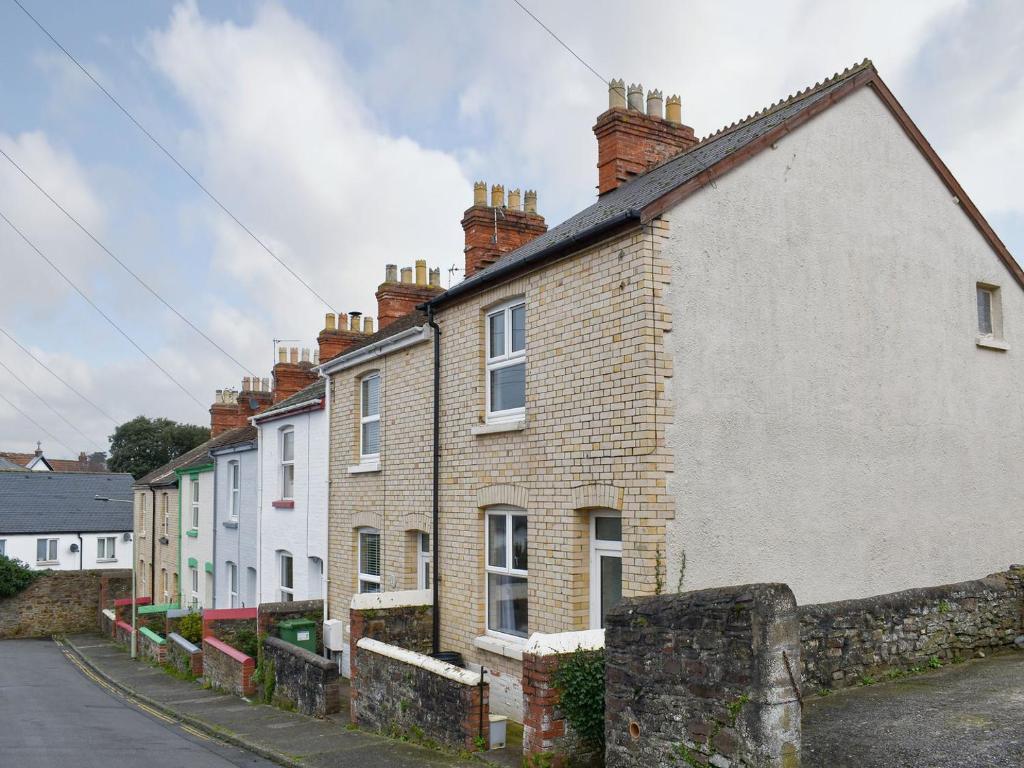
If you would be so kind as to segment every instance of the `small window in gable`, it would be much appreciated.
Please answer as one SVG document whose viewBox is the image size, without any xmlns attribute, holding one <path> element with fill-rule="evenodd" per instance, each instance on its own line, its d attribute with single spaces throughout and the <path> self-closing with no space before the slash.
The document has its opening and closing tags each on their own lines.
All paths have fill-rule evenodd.
<svg viewBox="0 0 1024 768">
<path fill-rule="evenodd" d="M 976 342 L 978 346 L 1002 350 L 1009 349 L 1003 337 L 1003 316 L 1001 302 L 1001 293 L 998 286 L 979 282 L 976 286 L 977 328 Z"/>
</svg>

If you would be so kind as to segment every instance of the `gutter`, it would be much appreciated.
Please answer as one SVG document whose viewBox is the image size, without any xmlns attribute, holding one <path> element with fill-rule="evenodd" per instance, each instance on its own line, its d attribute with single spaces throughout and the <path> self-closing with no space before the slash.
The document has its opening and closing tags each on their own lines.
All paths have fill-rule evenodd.
<svg viewBox="0 0 1024 768">
<path fill-rule="evenodd" d="M 415 326 L 373 343 L 334 358 L 321 364 L 318 369 L 322 375 L 328 375 L 373 360 L 397 350 L 429 339 L 429 332 L 425 326 Z"/>
<path fill-rule="evenodd" d="M 249 418 L 253 426 L 257 426 L 263 421 L 268 421 L 289 415 L 293 415 L 304 410 L 313 410 L 318 407 L 322 407 L 324 401 L 323 398 L 316 398 L 300 402 L 279 410 L 266 412 Z"/>
</svg>

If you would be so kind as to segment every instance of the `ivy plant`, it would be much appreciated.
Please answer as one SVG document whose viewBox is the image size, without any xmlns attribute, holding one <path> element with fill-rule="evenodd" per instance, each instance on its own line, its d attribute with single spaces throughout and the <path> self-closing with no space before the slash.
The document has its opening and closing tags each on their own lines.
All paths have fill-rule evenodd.
<svg viewBox="0 0 1024 768">
<path fill-rule="evenodd" d="M 553 682 L 560 695 L 560 707 L 569 726 L 583 745 L 599 753 L 604 752 L 605 694 L 605 655 L 603 650 L 588 650 L 578 649 L 561 663 L 554 676 Z"/>
</svg>

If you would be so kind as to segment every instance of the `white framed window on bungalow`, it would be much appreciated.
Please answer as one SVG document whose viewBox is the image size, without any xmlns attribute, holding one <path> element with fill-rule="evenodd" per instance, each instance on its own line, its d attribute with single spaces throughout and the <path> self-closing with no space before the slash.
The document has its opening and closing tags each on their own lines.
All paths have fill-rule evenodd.
<svg viewBox="0 0 1024 768">
<path fill-rule="evenodd" d="M 199 573 L 197 568 L 190 568 L 191 590 L 190 603 L 192 607 L 198 607 L 200 598 L 199 591 Z"/>
<path fill-rule="evenodd" d="M 286 427 L 281 430 L 280 436 L 281 456 L 281 467 L 280 471 L 281 481 L 281 499 L 290 500 L 294 498 L 295 460 L 295 439 L 294 428 Z"/>
<path fill-rule="evenodd" d="M 193 476 L 191 480 L 191 528 L 198 530 L 199 526 L 199 503 L 200 497 L 199 476 Z"/>
<path fill-rule="evenodd" d="M 525 303 L 521 298 L 502 305 L 488 312 L 485 321 L 486 349 L 486 422 L 498 422 L 522 419 L 525 414 L 526 326 Z"/>
<path fill-rule="evenodd" d="M 512 507 L 496 507 L 488 510 L 485 517 L 487 632 L 522 639 L 528 638 L 528 527 L 526 510 Z"/>
<path fill-rule="evenodd" d="M 0 539 L 0 556 L 6 556 L 6 539 Z"/>
<path fill-rule="evenodd" d="M 290 553 L 283 551 L 279 553 L 279 576 L 280 602 L 289 602 L 294 601 L 294 579 L 293 558 Z"/>
<path fill-rule="evenodd" d="M 380 535 L 378 529 L 368 528 L 362 528 L 357 531 L 358 547 L 357 557 L 358 569 L 358 592 L 363 593 L 375 593 L 381 591 L 381 558 Z"/>
<path fill-rule="evenodd" d="M 978 282 L 976 286 L 977 320 L 977 329 L 976 344 L 980 347 L 984 347 L 1006 351 L 1008 348 L 1003 335 L 1003 315 L 1001 303 L 1001 292 L 997 285 Z"/>
<path fill-rule="evenodd" d="M 363 377 L 360 383 L 360 464 L 371 464 L 379 460 L 380 448 L 380 387 L 381 379 L 379 373 L 375 372 Z"/>
<path fill-rule="evenodd" d="M 238 460 L 229 462 L 230 503 L 229 507 L 231 520 L 237 521 L 239 516 L 240 502 L 240 468 Z"/>
<path fill-rule="evenodd" d="M 239 607 L 238 602 L 238 576 L 237 565 L 229 560 L 226 564 L 227 583 L 229 596 L 229 608 L 235 608 Z"/>
<path fill-rule="evenodd" d="M 54 538 L 41 538 L 37 540 L 37 563 L 54 563 L 58 562 L 58 539 Z"/>
<path fill-rule="evenodd" d="M 97 561 L 103 561 L 110 562 L 116 560 L 115 548 L 116 544 L 116 537 L 111 536 L 107 537 L 97 537 Z"/>
</svg>

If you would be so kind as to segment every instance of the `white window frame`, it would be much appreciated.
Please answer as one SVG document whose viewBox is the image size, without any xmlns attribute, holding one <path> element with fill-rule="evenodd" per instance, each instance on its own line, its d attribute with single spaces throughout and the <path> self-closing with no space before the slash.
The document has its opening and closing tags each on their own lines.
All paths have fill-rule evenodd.
<svg viewBox="0 0 1024 768">
<path fill-rule="evenodd" d="M 162 526 L 162 533 L 166 536 L 169 532 L 169 524 L 170 516 L 168 495 L 165 491 L 161 496 L 161 504 L 163 517 Z"/>
<path fill-rule="evenodd" d="M 360 462 L 365 464 L 379 461 L 382 435 L 380 428 L 381 394 L 381 377 L 379 371 L 374 371 L 362 377 L 359 384 L 360 401 L 359 405 L 360 425 L 359 431 L 360 453 Z M 377 390 L 377 413 L 363 416 L 363 407 L 366 385 L 372 381 L 376 381 Z M 373 453 L 366 453 L 364 446 L 364 425 L 375 422 L 378 424 L 378 451 Z"/>
<path fill-rule="evenodd" d="M 168 587 L 168 573 L 166 568 L 161 568 L 161 589 L 163 596 L 163 602 L 168 602 L 170 598 Z"/>
<path fill-rule="evenodd" d="M 979 347 L 986 347 L 1005 351 L 1009 348 L 1004 339 L 1003 315 L 1000 286 L 991 283 L 976 282 L 976 342 Z M 983 295 L 987 297 L 989 327 L 986 331 L 982 326 L 982 317 L 980 300 Z"/>
<path fill-rule="evenodd" d="M 491 411 L 491 375 L 493 371 L 521 364 L 524 366 L 524 378 L 525 380 L 526 348 L 525 337 L 522 350 L 512 350 L 512 318 L 513 310 L 522 306 L 525 312 L 525 299 L 521 297 L 506 302 L 491 309 L 485 313 L 484 320 L 485 348 L 485 380 L 486 402 L 485 420 L 489 423 L 497 423 L 520 420 L 525 417 L 525 382 L 524 386 L 524 406 L 500 411 Z M 492 356 L 491 343 L 491 318 L 503 314 L 505 348 L 502 354 Z"/>
<path fill-rule="evenodd" d="M 191 518 L 191 529 L 199 530 L 199 510 L 200 504 L 199 500 L 200 496 L 199 478 L 198 474 L 191 477 L 190 490 Z"/>
<path fill-rule="evenodd" d="M 603 510 L 592 513 L 589 524 L 590 532 L 590 629 L 600 629 L 602 620 L 601 607 L 600 561 L 602 557 L 618 557 L 621 561 L 622 555 L 622 546 L 621 535 L 619 541 L 599 540 L 597 536 L 597 519 L 602 518 L 612 518 L 621 520 L 621 514 L 613 510 Z"/>
<path fill-rule="evenodd" d="M 97 562 L 116 562 L 116 536 L 103 536 L 97 538 Z"/>
<path fill-rule="evenodd" d="M 293 500 L 295 488 L 295 452 L 296 448 L 295 431 L 293 426 L 287 426 L 280 429 L 280 498 L 283 500 Z M 292 440 L 292 454 L 291 459 L 285 459 L 285 446 L 287 437 L 290 433 Z M 286 493 L 286 485 L 285 478 L 290 468 L 291 474 L 291 486 L 290 493 Z"/>
<path fill-rule="evenodd" d="M 229 472 L 229 509 L 230 519 L 237 522 L 239 518 L 240 502 L 240 463 L 236 460 L 228 462 Z"/>
<path fill-rule="evenodd" d="M 485 567 L 484 588 L 485 597 L 484 606 L 486 634 L 492 636 L 504 639 L 517 644 L 524 644 L 529 636 L 529 623 L 525 635 L 521 636 L 490 628 L 489 580 L 487 574 L 509 575 L 526 579 L 527 593 L 529 589 L 528 569 L 516 569 L 512 567 L 513 557 L 513 534 L 512 517 L 527 517 L 527 550 L 529 554 L 529 537 L 530 529 L 527 511 L 521 508 L 509 506 L 496 506 L 487 509 L 484 519 L 484 563 Z M 490 546 L 490 517 L 504 516 L 506 520 L 505 567 L 491 566 L 489 562 Z"/>
<path fill-rule="evenodd" d="M 418 532 L 416 537 L 417 551 L 417 582 L 419 589 L 428 590 L 432 588 L 431 570 L 433 566 L 432 557 L 432 553 L 430 545 L 430 534 L 425 532 Z"/>
<path fill-rule="evenodd" d="M 289 602 L 294 601 L 294 558 L 290 552 L 282 551 L 278 553 L 278 575 L 280 598 L 281 602 Z M 289 578 L 290 584 L 285 587 L 285 565 L 287 561 L 289 564 Z"/>
<path fill-rule="evenodd" d="M 55 538 L 43 537 L 37 539 L 37 564 L 51 564 L 59 562 L 58 545 L 59 539 Z M 48 559 L 42 560 L 38 559 L 39 545 L 41 541 L 46 541 Z"/>
<path fill-rule="evenodd" d="M 383 592 L 382 581 L 382 567 L 383 555 L 380 531 L 375 528 L 366 527 L 357 529 L 357 563 L 358 593 L 375 592 Z M 375 574 L 366 573 L 362 571 L 362 560 L 363 536 L 377 535 L 378 567 L 379 572 Z M 374 584 L 378 587 L 376 590 L 363 588 L 369 584 Z"/>
<path fill-rule="evenodd" d="M 199 587 L 198 568 L 192 566 L 190 569 L 191 595 L 191 605 L 196 608 L 200 603 Z"/>
<path fill-rule="evenodd" d="M 6 539 L 0 539 L 0 556 L 6 556 Z"/>
<path fill-rule="evenodd" d="M 226 561 L 226 567 L 227 583 L 229 599 L 229 608 L 235 608 L 239 607 L 238 576 L 238 569 L 237 564 L 231 561 Z"/>
</svg>

